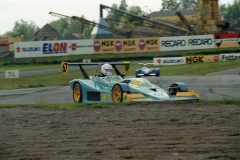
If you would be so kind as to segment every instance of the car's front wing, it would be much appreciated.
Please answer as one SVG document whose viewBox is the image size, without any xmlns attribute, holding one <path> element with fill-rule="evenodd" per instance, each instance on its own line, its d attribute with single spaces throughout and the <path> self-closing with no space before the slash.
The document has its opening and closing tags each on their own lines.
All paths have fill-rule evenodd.
<svg viewBox="0 0 240 160">
<path fill-rule="evenodd" d="M 188 92 L 179 92 L 175 95 L 169 95 L 168 98 L 163 98 L 165 99 L 149 96 L 145 96 L 142 94 L 130 94 L 124 93 L 123 96 L 123 102 L 138 102 L 151 101 L 168 102 L 185 101 L 199 101 L 200 97 L 200 95 L 195 93 L 193 90 L 189 90 Z"/>
</svg>

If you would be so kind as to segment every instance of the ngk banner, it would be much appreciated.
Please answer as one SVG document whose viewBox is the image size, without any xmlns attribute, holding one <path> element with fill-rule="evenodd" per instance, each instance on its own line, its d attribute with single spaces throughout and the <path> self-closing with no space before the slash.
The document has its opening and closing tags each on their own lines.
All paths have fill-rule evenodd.
<svg viewBox="0 0 240 160">
<path fill-rule="evenodd" d="M 186 56 L 186 62 L 187 64 L 198 63 L 214 62 L 218 62 L 220 58 L 219 59 L 219 55 L 206 55 L 202 56 L 201 55 L 197 56 Z"/>
<path fill-rule="evenodd" d="M 187 50 L 200 49 L 214 48 L 214 40 L 213 35 L 199 35 L 195 36 L 183 36 L 165 37 L 160 37 L 160 50 L 163 51 L 183 50 Z"/>
<path fill-rule="evenodd" d="M 155 58 L 154 57 L 153 62 L 155 66 L 160 65 L 174 65 L 185 64 L 186 62 L 185 57 L 172 57 L 164 58 L 166 57 L 161 57 L 159 58 Z"/>
<path fill-rule="evenodd" d="M 150 38 L 138 38 L 120 39 L 95 39 L 93 43 L 94 49 L 94 53 L 96 54 L 115 53 L 122 53 L 141 52 L 147 52 L 160 51 L 160 38 L 158 37 L 152 37 Z"/>
<path fill-rule="evenodd" d="M 22 42 L 15 42 L 14 45 L 14 52 L 15 58 L 19 58 L 38 57 L 61 56 L 74 55 L 89 54 L 93 54 L 93 45 L 92 47 L 93 40 L 63 40 L 59 41 L 42 41 Z"/>
</svg>

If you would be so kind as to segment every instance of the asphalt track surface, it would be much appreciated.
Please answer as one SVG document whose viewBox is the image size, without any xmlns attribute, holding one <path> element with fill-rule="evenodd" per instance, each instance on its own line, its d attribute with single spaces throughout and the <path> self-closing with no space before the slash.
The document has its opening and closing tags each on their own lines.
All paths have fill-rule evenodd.
<svg viewBox="0 0 240 160">
<path fill-rule="evenodd" d="M 240 70 L 240 66 L 239 68 L 235 68 L 223 71 L 216 72 L 202 76 L 170 76 L 150 77 L 146 77 L 150 82 L 159 86 L 166 90 L 167 90 L 171 83 L 176 82 L 182 82 L 186 83 L 189 89 L 194 89 L 195 92 L 200 94 L 200 100 L 212 100 L 233 99 L 240 99 L 240 78 L 239 74 Z M 72 91 L 69 86 L 53 86 L 55 87 L 50 87 L 30 88 L 24 89 L 2 90 L 0 92 L 0 104 L 34 104 L 39 103 L 43 104 L 45 103 L 49 104 L 62 103 L 73 103 L 72 95 Z M 56 72 L 61 72 L 61 68 L 51 69 L 28 71 L 24 71 L 20 72 L 20 76 L 27 76 L 39 74 L 46 74 Z M 0 78 L 4 78 L 5 74 L 0 74 Z M 68 68 L 71 70 L 76 70 L 79 68 Z"/>
</svg>

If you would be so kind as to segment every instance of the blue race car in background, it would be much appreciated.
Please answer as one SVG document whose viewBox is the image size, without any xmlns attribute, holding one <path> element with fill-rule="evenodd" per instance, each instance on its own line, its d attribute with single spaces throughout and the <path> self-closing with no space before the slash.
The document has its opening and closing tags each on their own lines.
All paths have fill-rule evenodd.
<svg viewBox="0 0 240 160">
<path fill-rule="evenodd" d="M 160 69 L 158 68 L 148 68 L 147 65 L 150 64 L 154 64 L 152 63 L 137 63 L 142 65 L 142 67 L 140 68 L 135 70 L 135 73 L 136 77 L 147 76 L 156 76 L 156 77 L 160 76 Z"/>
<path fill-rule="evenodd" d="M 144 78 L 125 78 L 125 75 L 121 74 L 115 65 L 125 65 L 125 69 L 129 69 L 129 63 L 119 63 L 121 62 L 114 63 L 110 63 L 113 67 L 116 74 L 112 76 L 103 76 L 99 74 L 98 69 L 104 64 L 98 63 L 71 63 L 63 62 L 62 67 L 63 73 L 67 73 L 67 65 L 78 65 L 83 76 L 83 78 L 72 79 L 69 83 L 72 90 L 73 98 L 74 102 L 77 103 L 85 102 L 89 103 L 100 102 L 140 102 L 151 101 L 164 102 L 187 101 L 199 101 L 200 95 L 194 92 L 194 90 L 188 89 L 185 83 L 179 82 L 172 83 L 167 91 L 153 84 Z M 89 76 L 83 67 L 81 67 L 87 65 L 97 65 L 95 75 Z"/>
</svg>

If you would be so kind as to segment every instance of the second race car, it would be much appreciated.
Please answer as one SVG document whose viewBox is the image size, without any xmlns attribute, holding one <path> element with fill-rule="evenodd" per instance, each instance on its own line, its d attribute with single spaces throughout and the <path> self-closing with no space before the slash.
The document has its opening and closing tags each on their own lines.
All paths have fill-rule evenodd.
<svg viewBox="0 0 240 160">
<path fill-rule="evenodd" d="M 158 68 L 148 68 L 147 65 L 149 64 L 153 64 L 151 63 L 137 63 L 142 65 L 142 67 L 140 68 L 135 70 L 135 75 L 136 77 L 147 76 L 156 76 L 156 77 L 160 76 L 160 69 Z"/>
</svg>

